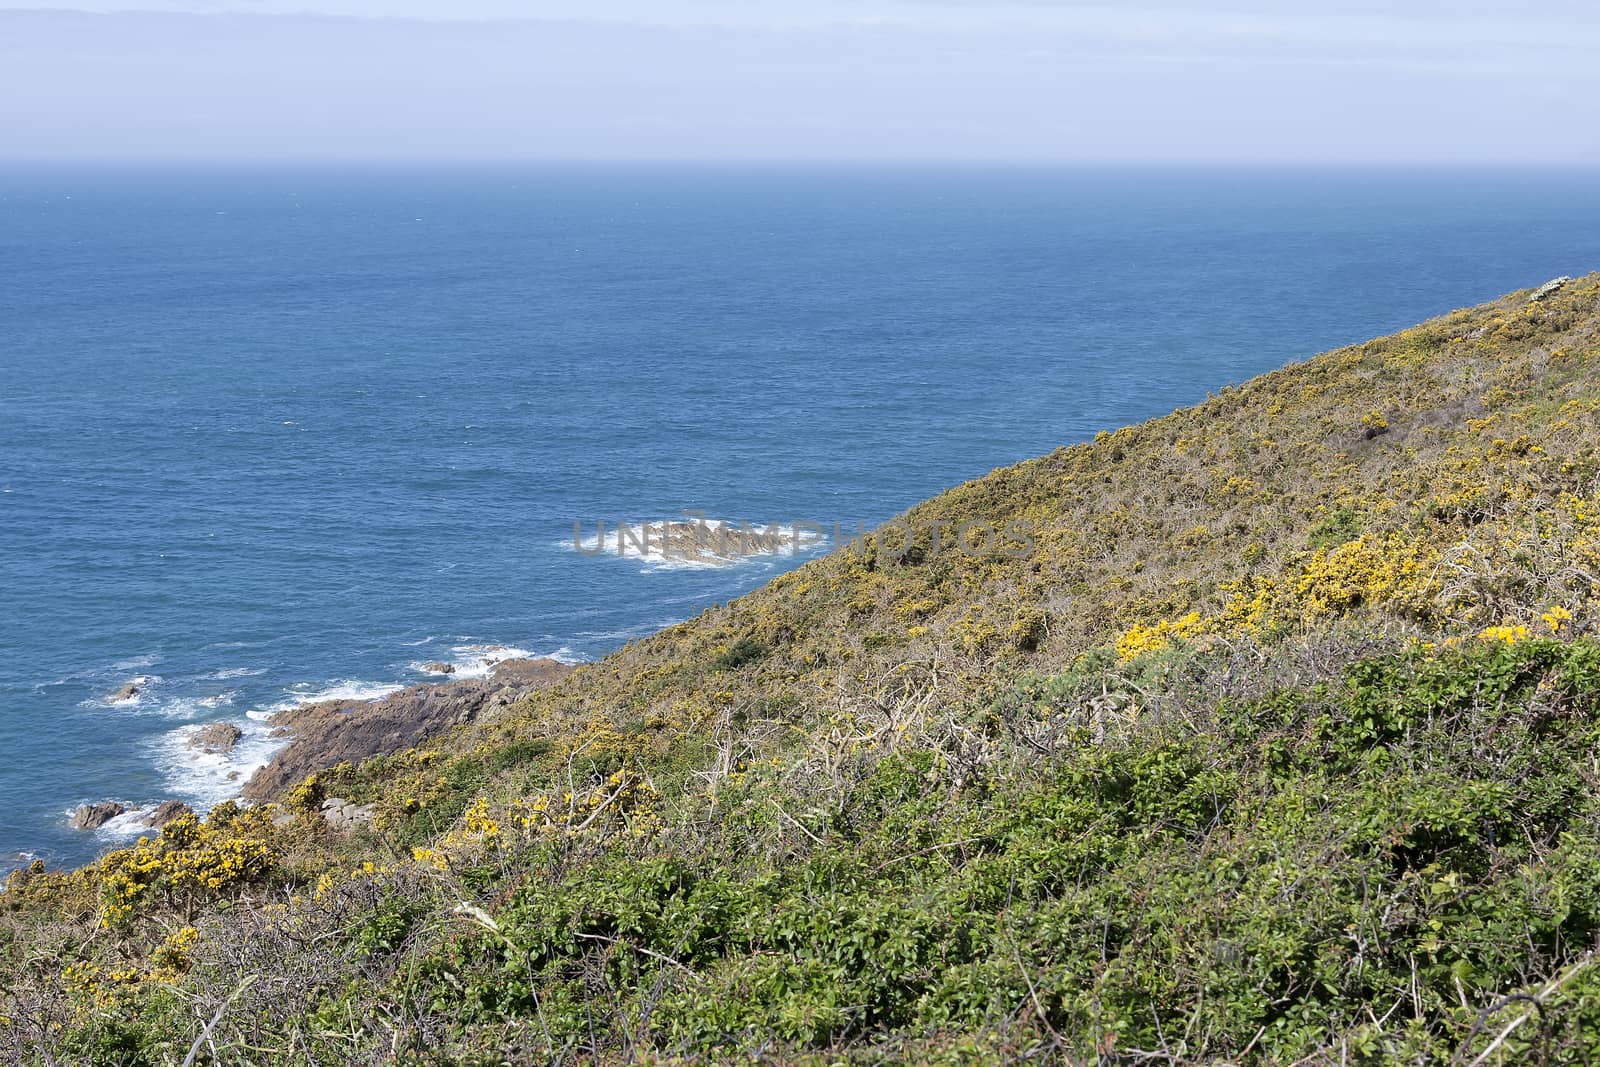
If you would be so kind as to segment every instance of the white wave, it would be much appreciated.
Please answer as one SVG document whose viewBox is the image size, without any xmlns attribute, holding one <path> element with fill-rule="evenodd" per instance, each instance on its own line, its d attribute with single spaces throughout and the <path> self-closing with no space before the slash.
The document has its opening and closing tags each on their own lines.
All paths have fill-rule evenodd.
<svg viewBox="0 0 1600 1067">
<path fill-rule="evenodd" d="M 429 669 L 424 661 L 411 664 L 414 669 L 441 677 L 456 679 L 467 679 L 487 677 L 495 665 L 509 660 L 537 658 L 537 654 L 529 650 L 515 646 L 483 644 L 465 644 L 451 647 L 449 658 L 428 662 L 445 662 L 454 669 L 448 673 Z"/>
<path fill-rule="evenodd" d="M 127 679 L 120 685 L 116 686 L 117 691 L 127 685 L 133 686 L 138 690 L 128 697 L 115 697 L 114 692 L 91 697 L 80 702 L 80 706 L 87 707 L 127 709 L 144 705 L 151 696 L 150 690 L 162 682 L 162 677 L 154 675 L 138 675 Z"/>
<path fill-rule="evenodd" d="M 218 670 L 202 677 L 211 680 L 227 680 L 239 678 L 259 676 L 268 672 L 266 668 L 237 667 Z"/>
<path fill-rule="evenodd" d="M 172 794 L 202 812 L 226 800 L 236 798 L 244 785 L 254 773 L 269 762 L 274 754 L 287 742 L 287 738 L 276 735 L 269 721 L 253 714 L 239 719 L 223 720 L 241 729 L 241 735 L 230 751 L 223 753 L 207 752 L 190 746 L 190 739 L 201 724 L 180 727 L 154 740 L 151 746 L 151 758 Z"/>
<path fill-rule="evenodd" d="M 160 678 L 148 678 L 144 682 L 134 681 L 141 688 L 136 696 L 116 701 L 99 698 L 82 702 L 82 706 L 117 709 L 121 711 L 131 710 L 142 716 L 152 716 L 185 721 L 191 721 L 212 716 L 218 709 L 232 706 L 242 693 L 240 689 L 232 689 L 185 695 L 169 695 L 153 692 Z"/>
<path fill-rule="evenodd" d="M 305 704 L 339 700 L 357 702 L 376 700 L 405 688 L 403 685 L 346 679 L 324 684 L 319 689 L 315 683 L 298 683 L 287 688 L 288 698 L 273 705 L 266 710 L 273 712 L 290 709 Z"/>
<path fill-rule="evenodd" d="M 110 664 L 110 671 L 116 671 L 137 670 L 152 667 L 162 659 L 161 654 L 149 654 L 130 658 Z"/>
<path fill-rule="evenodd" d="M 149 826 L 145 820 L 157 804 L 153 802 L 139 805 L 128 805 L 128 810 L 95 829 L 94 833 L 98 836 L 115 840 L 124 840 L 145 835 L 155 836 L 159 831 Z"/>
<path fill-rule="evenodd" d="M 451 647 L 449 655 L 426 661 L 415 661 L 409 664 L 412 670 L 431 675 L 442 680 L 473 679 L 487 677 L 496 665 L 510 660 L 523 659 L 551 659 L 570 665 L 585 662 L 585 657 L 568 646 L 563 646 L 553 651 L 539 652 L 515 646 L 486 644 L 463 644 Z M 447 664 L 452 669 L 446 672 L 431 664 Z"/>
<path fill-rule="evenodd" d="M 163 702 L 154 708 L 155 712 L 166 718 L 190 721 L 206 717 L 219 708 L 231 706 L 240 694 L 241 690 L 231 690 L 200 696 L 178 697 Z"/>
<path fill-rule="evenodd" d="M 113 840 L 129 839 L 142 835 L 152 835 L 158 832 L 144 822 L 160 801 L 140 801 L 114 800 L 109 802 L 119 804 L 126 810 L 90 831 L 100 837 Z M 101 802 L 84 798 L 80 803 L 61 812 L 67 822 L 77 813 L 78 806 Z"/>
<path fill-rule="evenodd" d="M 577 539 L 568 537 L 556 543 L 558 547 L 593 557 L 629 560 L 646 565 L 649 570 L 705 569 L 812 554 L 830 543 L 828 534 L 806 524 L 737 524 L 726 520 L 672 519 L 616 525 L 608 522 L 588 535 L 580 527 Z"/>
</svg>

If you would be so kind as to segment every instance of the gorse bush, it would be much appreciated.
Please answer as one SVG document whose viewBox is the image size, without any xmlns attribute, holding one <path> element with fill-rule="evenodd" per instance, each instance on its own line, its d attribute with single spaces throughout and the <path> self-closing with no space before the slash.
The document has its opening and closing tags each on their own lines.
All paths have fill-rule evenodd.
<svg viewBox="0 0 1600 1067">
<path fill-rule="evenodd" d="M 103 922 L 110 927 L 129 919 L 147 896 L 159 894 L 164 907 L 189 913 L 199 904 L 260 880 L 272 870 L 278 855 L 269 843 L 249 835 L 248 823 L 262 824 L 265 812 L 255 811 L 235 815 L 231 808 L 218 808 L 204 825 L 189 813 L 166 825 L 154 841 L 141 840 L 135 848 L 110 852 L 98 867 L 103 895 Z"/>
<path fill-rule="evenodd" d="M 735 670 L 763 659 L 769 652 L 768 647 L 762 642 L 754 638 L 746 637 L 738 640 L 716 659 L 715 665 L 722 670 Z"/>
<path fill-rule="evenodd" d="M 1295 1060 L 1337 1047 L 1351 1060 L 1444 1060 L 1479 1037 L 1483 1009 L 1587 961 L 1600 933 L 1600 646 L 1588 641 L 1473 642 L 1451 650 L 1412 649 L 1354 662 L 1341 676 L 1240 701 L 1206 699 L 1182 715 L 1126 716 L 1099 728 L 1074 701 L 1094 677 L 1103 690 L 1140 679 L 1099 672 L 1020 682 L 970 718 L 986 732 L 989 759 L 934 744 L 879 746 L 853 770 L 842 804 L 791 811 L 808 752 L 747 772 L 711 805 L 686 804 L 678 826 L 533 835 L 502 857 L 509 819 L 481 800 L 438 848 L 451 863 L 400 868 L 369 863 L 323 882 L 253 937 L 273 937 L 290 975 L 316 970 L 303 957 L 332 950 L 347 978 L 307 997 L 302 1012 L 367 1020 L 320 1043 L 325 1056 L 354 1055 L 379 1038 L 375 1006 L 417 1000 L 437 1043 L 415 1049 L 431 1061 L 476 1062 L 468 1050 L 519 1031 L 524 1063 L 595 1048 L 654 1048 L 688 1057 L 778 1047 L 795 1057 L 887 1042 L 920 1059 L 960 1036 L 1075 1061 L 1102 1056 Z M 221 913 L 203 931 L 181 927 L 150 954 L 150 972 L 118 972 L 85 960 L 66 971 L 65 989 L 93 1006 L 69 1033 L 162 1010 L 168 988 L 225 976 L 223 998 L 238 972 L 217 970 L 244 934 Z M 1600 1027 L 1600 976 L 1581 970 L 1543 1005 L 1545 1020 L 1501 1046 L 1521 1056 L 1546 1039 L 1564 1057 Z M 797 822 L 778 848 L 759 845 L 763 810 Z M 1204 658 L 1148 668 L 1214 671 L 1227 665 Z"/>
<path fill-rule="evenodd" d="M 1039 534 L 1032 556 L 879 550 L 871 537 L 575 672 L 553 689 L 418 750 L 327 769 L 260 809 L 220 808 L 75 872 L 19 871 L 0 900 L 0 1047 L 17 1063 L 556 1063 L 731 1059 L 779 1062 L 1348 1063 L 1590 1063 L 1600 1049 L 1600 795 L 1600 398 L 1595 397 L 1600 280 L 1588 277 L 1532 305 L 1521 295 L 1267 375 L 1196 407 L 978 479 L 911 510 L 905 528 L 1022 522 Z M 342 837 L 320 820 L 323 798 L 374 804 L 372 825 Z"/>
</svg>

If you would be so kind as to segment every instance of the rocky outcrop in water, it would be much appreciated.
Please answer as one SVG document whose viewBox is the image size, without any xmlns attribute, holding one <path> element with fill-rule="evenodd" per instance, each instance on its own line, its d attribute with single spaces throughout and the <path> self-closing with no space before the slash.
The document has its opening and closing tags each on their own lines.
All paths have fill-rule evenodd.
<svg viewBox="0 0 1600 1067">
<path fill-rule="evenodd" d="M 199 727 L 190 733 L 187 742 L 189 748 L 212 754 L 225 754 L 230 753 L 242 736 L 242 730 L 234 724 L 225 722 L 213 722 Z"/>
<path fill-rule="evenodd" d="M 159 829 L 181 816 L 194 814 L 193 809 L 186 804 L 172 799 L 161 803 L 148 814 L 142 817 L 140 821 L 143 825 Z"/>
<path fill-rule="evenodd" d="M 74 829 L 94 830 L 100 827 L 128 810 L 125 805 L 115 802 L 100 802 L 81 805 L 74 812 L 68 821 Z"/>
<path fill-rule="evenodd" d="M 90 830 L 98 829 L 114 819 L 126 813 L 140 813 L 143 809 L 137 806 L 130 807 L 118 802 L 107 801 L 80 805 L 71 816 L 68 823 L 75 829 Z M 187 804 L 174 800 L 169 800 L 161 803 L 141 816 L 137 821 L 144 826 L 159 829 L 182 815 L 194 814 L 193 809 Z"/>
<path fill-rule="evenodd" d="M 272 800 L 308 775 L 346 761 L 353 762 L 410 748 L 447 730 L 516 703 L 567 674 L 571 666 L 549 659 L 518 659 L 496 663 L 488 677 L 411 687 L 371 702 L 327 701 L 303 705 L 279 713 L 273 720 L 276 731 L 292 740 L 264 767 L 255 773 L 242 791 L 246 799 L 256 801 Z"/>
</svg>

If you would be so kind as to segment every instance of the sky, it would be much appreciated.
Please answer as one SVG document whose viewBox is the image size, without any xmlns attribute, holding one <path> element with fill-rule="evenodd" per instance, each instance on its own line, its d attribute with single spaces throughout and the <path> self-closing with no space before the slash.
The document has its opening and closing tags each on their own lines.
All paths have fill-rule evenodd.
<svg viewBox="0 0 1600 1067">
<path fill-rule="evenodd" d="M 1321 4 L 1131 0 L 1113 5 L 1048 0 L 145 0 L 0 3 L 0 161 L 103 161 L 867 161 L 1406 164 L 1600 164 L 1600 6 L 1589 0 L 1548 0 L 1520 11 L 1498 0 L 1348 0 Z"/>
</svg>

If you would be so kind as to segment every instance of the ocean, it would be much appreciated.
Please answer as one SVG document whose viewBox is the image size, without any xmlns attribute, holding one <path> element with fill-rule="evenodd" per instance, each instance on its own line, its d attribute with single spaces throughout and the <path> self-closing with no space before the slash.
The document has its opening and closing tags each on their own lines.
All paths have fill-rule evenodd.
<svg viewBox="0 0 1600 1067">
<path fill-rule="evenodd" d="M 1105 430 L 1165 413 L 1271 368 L 1551 278 L 1600 268 L 1600 209 L 1594 172 L 1258 169 L 682 168 L 432 169 L 0 169 L 0 870 L 32 858 L 77 865 L 137 831 L 124 819 L 93 833 L 69 829 L 68 814 L 80 802 L 184 800 L 201 809 L 228 797 L 271 751 L 270 711 L 315 697 L 361 697 L 432 678 L 423 664 L 446 660 L 468 675 L 514 653 L 585 660 L 754 588 L 828 543 L 709 565 L 654 554 L 574 551 L 574 527 L 690 518 L 855 532 L 947 487 Z M 230 757 L 196 755 L 185 742 L 194 725 L 222 720 L 245 731 Z"/>
</svg>

